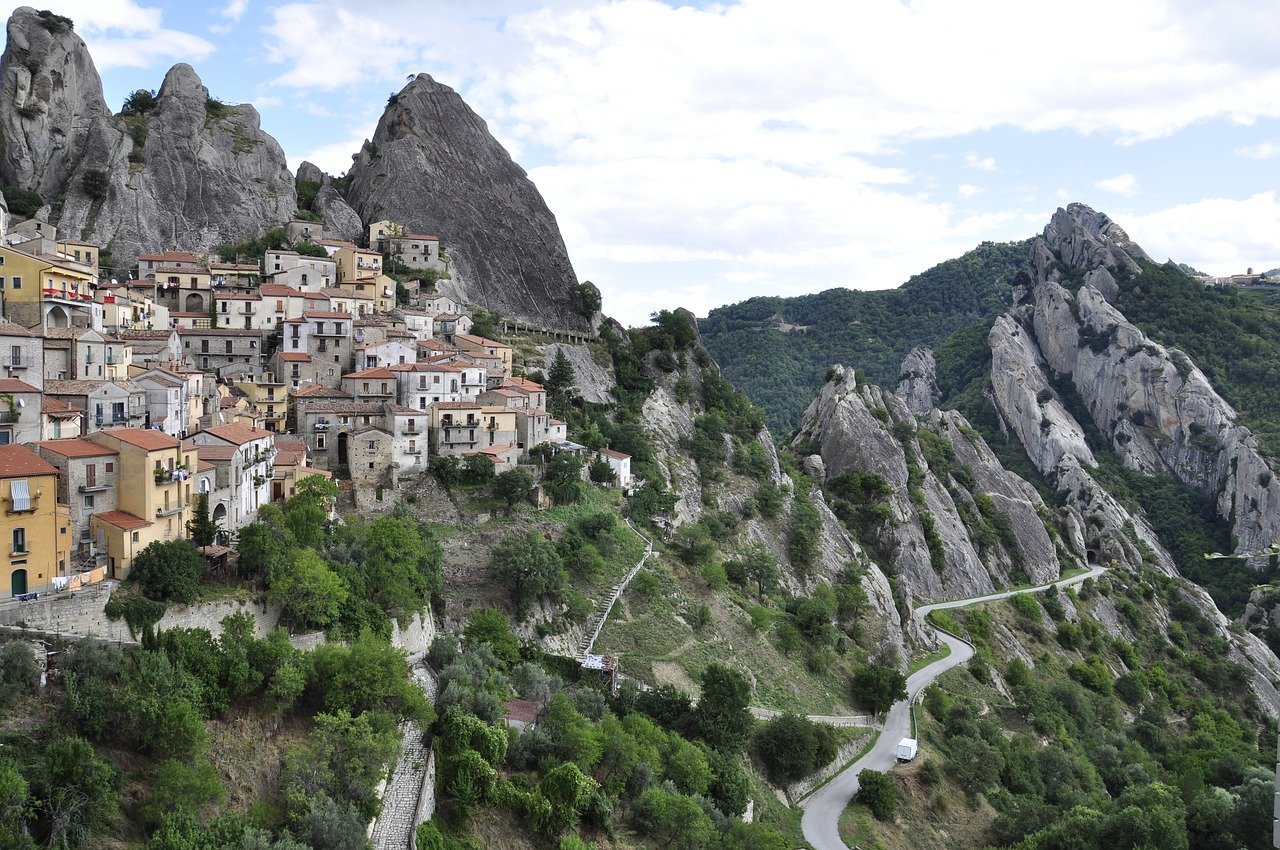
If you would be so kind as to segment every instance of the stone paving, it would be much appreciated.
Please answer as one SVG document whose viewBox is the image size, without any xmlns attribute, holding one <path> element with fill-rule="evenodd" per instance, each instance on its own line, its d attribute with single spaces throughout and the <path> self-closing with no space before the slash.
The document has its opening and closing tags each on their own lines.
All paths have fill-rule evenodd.
<svg viewBox="0 0 1280 850">
<path fill-rule="evenodd" d="M 434 760 L 429 749 L 423 745 L 423 732 L 414 723 L 404 723 L 402 727 L 402 752 L 383 793 L 381 812 L 373 824 L 369 837 L 375 850 L 412 850 L 414 834 L 418 824 L 434 813 Z M 433 703 L 437 697 L 438 685 L 433 673 L 420 661 L 411 667 L 411 676 Z"/>
</svg>

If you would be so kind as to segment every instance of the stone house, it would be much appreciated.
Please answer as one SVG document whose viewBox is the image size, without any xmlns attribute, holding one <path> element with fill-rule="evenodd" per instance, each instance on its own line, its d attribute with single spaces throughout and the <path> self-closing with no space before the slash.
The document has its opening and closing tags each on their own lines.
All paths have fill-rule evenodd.
<svg viewBox="0 0 1280 850">
<path fill-rule="evenodd" d="M 59 503 L 68 506 L 71 532 L 71 558 L 78 566 L 91 568 L 105 565 L 105 541 L 95 541 L 90 529 L 90 518 L 94 513 L 115 511 L 118 507 L 117 498 L 119 452 L 113 448 L 80 438 L 41 441 L 34 444 L 35 451 L 58 470 L 57 496 Z"/>
<path fill-rule="evenodd" d="M 41 401 L 41 415 L 42 421 L 41 440 L 80 437 L 84 432 L 84 411 L 58 399 L 45 395 Z"/>
<path fill-rule="evenodd" d="M 42 394 L 41 390 L 17 378 L 0 378 L 0 444 L 29 444 L 40 440 L 43 434 L 42 401 Z"/>
<path fill-rule="evenodd" d="M 380 342 L 365 342 L 356 346 L 357 367 L 363 369 L 415 363 L 417 359 L 416 347 L 398 339 L 388 339 Z"/>
<path fill-rule="evenodd" d="M 456 312 L 436 314 L 433 321 L 435 335 L 451 343 L 458 334 L 469 334 L 474 323 L 467 315 Z"/>
<path fill-rule="evenodd" d="M 218 328 L 240 328 L 250 330 L 271 330 L 274 326 L 274 313 L 269 311 L 260 294 L 256 292 L 220 291 L 214 293 L 214 322 Z"/>
<path fill-rule="evenodd" d="M 321 288 L 336 286 L 338 279 L 336 261 L 329 257 L 321 258 L 301 255 L 293 251 L 272 249 L 264 254 L 264 278 L 269 278 L 272 283 L 288 285 L 303 291 L 315 291 Z"/>
<path fill-rule="evenodd" d="M 27 329 L 14 323 L 0 319 L 0 375 L 9 378 L 18 378 L 34 387 L 42 388 L 45 376 L 43 339 Z"/>
<path fill-rule="evenodd" d="M 244 363 L 254 370 L 264 369 L 268 332 L 260 330 L 248 330 L 241 328 L 178 329 L 184 357 L 189 358 L 196 367 L 205 371 L 218 371 L 232 364 Z"/>
<path fill-rule="evenodd" d="M 302 317 L 306 325 L 305 334 L 308 346 L 307 352 L 315 359 L 332 361 L 343 372 L 350 371 L 353 362 L 354 344 L 352 322 L 354 317 L 349 313 L 334 311 L 306 311 Z M 296 337 L 292 334 L 294 325 L 290 324 L 285 338 L 288 342 L 288 350 L 294 350 L 293 343 Z"/>
<path fill-rule="evenodd" d="M 464 457 L 480 456 L 492 461 L 495 474 L 499 474 L 517 468 L 518 462 L 521 452 L 517 446 L 509 444 L 499 444 L 490 446 L 486 446 L 474 451 L 465 453 Z"/>
<path fill-rule="evenodd" d="M 179 336 L 173 328 L 155 329 L 133 329 L 120 330 L 117 336 L 132 345 L 131 367 L 155 368 L 180 363 L 183 359 L 183 352 Z"/>
<path fill-rule="evenodd" d="M 433 313 L 425 309 L 413 307 L 400 307 L 391 314 L 404 323 L 406 329 L 414 335 L 419 340 L 433 338 L 435 325 Z"/>
<path fill-rule="evenodd" d="M 386 368 L 378 367 L 342 375 L 340 387 L 343 391 L 358 401 L 395 402 L 398 396 L 396 373 Z"/>
<path fill-rule="evenodd" d="M 260 507 L 269 502 L 275 455 L 272 432 L 239 424 L 226 424 L 212 427 L 193 435 L 190 442 L 195 446 L 201 460 L 207 460 L 215 464 L 218 472 L 215 482 L 214 494 L 224 491 L 223 482 L 227 483 L 225 501 L 219 500 L 215 507 L 212 495 L 210 509 L 214 520 L 221 521 L 226 530 L 233 531 L 254 520 Z"/>
<path fill-rule="evenodd" d="M 62 401 L 85 412 L 84 429 L 87 434 L 107 428 L 129 427 L 142 428 L 148 426 L 148 413 L 147 394 L 145 388 L 131 381 L 58 380 L 45 382 L 44 395 Z"/>
</svg>

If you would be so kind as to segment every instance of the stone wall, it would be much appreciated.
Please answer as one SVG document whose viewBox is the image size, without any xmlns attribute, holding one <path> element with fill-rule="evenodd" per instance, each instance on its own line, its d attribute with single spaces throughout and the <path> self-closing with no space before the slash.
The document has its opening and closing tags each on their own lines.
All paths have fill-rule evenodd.
<svg viewBox="0 0 1280 850">
<path fill-rule="evenodd" d="M 90 636 L 128 642 L 136 640 L 123 620 L 111 621 L 103 611 L 118 582 L 105 581 L 72 593 L 65 593 L 46 596 L 31 602 L 10 605 L 0 608 L 0 625 L 11 626 L 22 625 L 29 629 L 52 634 Z M 186 606 L 169 606 L 156 629 L 183 628 L 205 628 L 215 636 L 221 635 L 221 620 L 240 611 L 248 611 L 255 619 L 257 635 L 264 636 L 278 625 L 281 608 L 277 605 L 267 605 L 248 599 L 232 599 Z"/>
</svg>

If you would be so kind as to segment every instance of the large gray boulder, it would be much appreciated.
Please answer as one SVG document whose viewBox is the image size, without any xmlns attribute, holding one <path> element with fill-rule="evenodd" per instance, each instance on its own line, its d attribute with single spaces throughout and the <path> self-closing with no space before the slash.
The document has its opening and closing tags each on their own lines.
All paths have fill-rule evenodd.
<svg viewBox="0 0 1280 850">
<path fill-rule="evenodd" d="M 84 41 L 61 19 L 25 6 L 15 9 L 7 23 L 7 40 L 0 64 L 0 179 L 4 186 L 18 186 L 37 192 L 48 202 L 60 195 L 90 137 L 105 131 L 112 114 L 103 97 L 101 81 Z"/>
<path fill-rule="evenodd" d="M 501 314 L 557 329 L 586 330 L 590 322 L 581 313 L 576 278 L 555 218 L 527 174 L 489 132 L 485 124 L 452 89 L 421 73 L 389 102 L 371 141 L 366 141 L 350 169 L 351 183 L 347 198 L 364 222 L 388 219 L 404 224 L 410 231 L 438 235 L 451 257 L 452 289 L 467 301 Z"/>
<path fill-rule="evenodd" d="M 62 234 L 112 245 L 116 266 L 130 264 L 139 251 L 169 248 L 200 250 L 255 236 L 291 218 L 296 207 L 294 182 L 279 142 L 261 130 L 259 115 L 252 105 L 228 105 L 212 99 L 191 65 L 177 64 L 166 74 L 154 109 L 143 115 L 116 118 L 114 139 L 85 149 L 68 185 L 59 226 Z M 95 194 L 87 187 L 99 175 L 105 175 L 106 190 Z"/>
<path fill-rule="evenodd" d="M 364 232 L 363 224 L 360 218 L 334 186 L 332 178 L 313 163 L 304 160 L 299 166 L 295 181 L 300 185 L 305 182 L 321 184 L 311 204 L 311 211 L 319 215 L 327 232 L 338 238 L 355 242 L 360 240 Z"/>
<path fill-rule="evenodd" d="M 937 384 L 937 369 L 933 352 L 926 348 L 915 347 L 911 350 L 901 364 L 897 395 L 903 399 L 909 409 L 916 414 L 925 414 L 937 405 L 940 396 Z"/>
</svg>

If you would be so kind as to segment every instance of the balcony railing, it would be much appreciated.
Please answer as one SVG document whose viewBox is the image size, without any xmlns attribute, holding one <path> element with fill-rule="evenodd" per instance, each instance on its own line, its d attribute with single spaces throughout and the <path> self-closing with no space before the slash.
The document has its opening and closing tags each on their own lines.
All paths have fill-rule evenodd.
<svg viewBox="0 0 1280 850">
<path fill-rule="evenodd" d="M 19 357 L 12 357 L 0 358 L 0 366 L 12 369 L 18 370 L 30 368 L 34 364 L 31 358 L 21 356 Z"/>
<path fill-rule="evenodd" d="M 77 489 L 81 493 L 94 493 L 104 491 L 114 487 L 114 483 L 104 479 L 95 479 L 94 481 L 90 481 L 80 485 Z"/>
<path fill-rule="evenodd" d="M 182 481 L 190 478 L 190 469 L 182 465 L 171 470 L 166 468 L 161 468 L 154 470 L 154 482 L 159 485 L 164 485 L 178 481 Z"/>
<path fill-rule="evenodd" d="M 0 411 L 0 424 L 11 424 L 19 422 L 20 414 L 15 410 L 8 410 L 6 411 Z"/>
<path fill-rule="evenodd" d="M 180 502 L 164 506 L 157 506 L 155 514 L 157 518 L 174 515 L 180 513 L 186 509 L 186 502 Z"/>
<path fill-rule="evenodd" d="M 314 430 L 319 431 L 324 431 L 328 430 L 330 426 L 330 422 L 323 420 L 319 420 L 314 425 Z"/>
<path fill-rule="evenodd" d="M 408 435 L 418 435 L 422 433 L 422 429 L 415 425 L 411 426 L 407 426 L 402 432 L 403 434 Z"/>
</svg>

